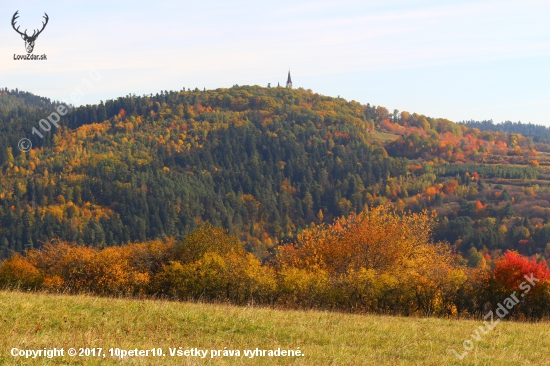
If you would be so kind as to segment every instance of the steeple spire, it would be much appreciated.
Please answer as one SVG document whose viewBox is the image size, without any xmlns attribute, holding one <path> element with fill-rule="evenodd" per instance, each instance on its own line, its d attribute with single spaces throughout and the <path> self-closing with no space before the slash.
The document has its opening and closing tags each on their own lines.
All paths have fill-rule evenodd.
<svg viewBox="0 0 550 366">
<path fill-rule="evenodd" d="M 289 69 L 288 76 L 288 77 L 286 85 L 287 88 L 292 88 L 292 82 L 290 72 L 290 71 Z"/>
</svg>

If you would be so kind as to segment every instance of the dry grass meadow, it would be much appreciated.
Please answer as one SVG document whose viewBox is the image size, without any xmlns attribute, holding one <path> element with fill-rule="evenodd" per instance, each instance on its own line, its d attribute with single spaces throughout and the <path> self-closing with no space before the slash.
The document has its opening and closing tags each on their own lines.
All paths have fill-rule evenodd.
<svg viewBox="0 0 550 366">
<path fill-rule="evenodd" d="M 452 348 L 462 353 L 462 343 L 483 322 L 466 320 L 412 318 L 366 315 L 356 315 L 316 311 L 296 311 L 220 305 L 56 295 L 0 291 L 0 365 L 288 365 L 517 365 L 550 365 L 550 323 L 536 323 L 503 322 L 482 338 L 462 361 L 448 351 Z M 130 357 L 123 359 L 108 357 L 74 357 L 27 359 L 11 357 L 10 350 L 15 347 L 20 349 L 101 347 L 106 353 L 109 348 L 134 349 L 162 348 L 167 357 Z M 299 348 L 306 355 L 302 357 L 259 357 L 255 358 L 237 357 L 200 358 L 194 357 L 170 357 L 168 353 L 169 348 L 229 349 L 295 349 Z"/>
</svg>

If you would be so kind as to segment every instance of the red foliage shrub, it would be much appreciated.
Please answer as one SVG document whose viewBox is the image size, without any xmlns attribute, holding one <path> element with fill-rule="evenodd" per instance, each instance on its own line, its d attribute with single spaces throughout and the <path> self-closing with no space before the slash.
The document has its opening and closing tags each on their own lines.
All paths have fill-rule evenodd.
<svg viewBox="0 0 550 366">
<path fill-rule="evenodd" d="M 525 281 L 525 276 L 531 276 L 531 274 L 542 282 L 550 280 L 550 270 L 545 262 L 538 263 L 534 260 L 529 260 L 525 257 L 521 256 L 517 251 L 507 251 L 501 259 L 495 261 L 495 267 L 493 272 L 495 280 L 498 284 L 512 291 L 518 289 L 520 284 Z"/>
</svg>

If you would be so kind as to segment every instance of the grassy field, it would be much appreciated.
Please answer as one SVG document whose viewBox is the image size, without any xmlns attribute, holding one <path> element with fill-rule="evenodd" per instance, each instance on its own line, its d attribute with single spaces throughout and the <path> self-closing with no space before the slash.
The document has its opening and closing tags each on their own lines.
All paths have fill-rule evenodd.
<svg viewBox="0 0 550 366">
<path fill-rule="evenodd" d="M 354 315 L 314 311 L 286 311 L 261 308 L 134 300 L 8 292 L 0 292 L 0 365 L 7 365 L 207 365 L 411 365 L 550 365 L 550 327 L 548 323 L 526 323 L 502 322 L 493 330 L 474 343 L 475 347 L 461 361 L 448 350 L 453 348 L 459 353 L 465 352 L 462 343 L 483 323 L 475 321 Z M 228 348 L 242 351 L 246 349 L 299 349 L 306 355 L 301 357 L 222 357 L 201 359 L 197 357 L 169 357 L 169 347 L 187 349 L 196 347 L 204 350 Z M 65 348 L 102 347 L 107 357 L 68 357 L 31 359 L 15 358 L 9 354 L 13 347 L 20 349 Z M 109 356 L 108 348 L 141 349 L 162 348 L 166 357 L 130 357 L 123 359 Z"/>
<path fill-rule="evenodd" d="M 372 137 L 376 139 L 380 140 L 383 142 L 390 142 L 396 140 L 400 137 L 399 135 L 383 132 L 376 131 L 371 133 Z"/>
</svg>

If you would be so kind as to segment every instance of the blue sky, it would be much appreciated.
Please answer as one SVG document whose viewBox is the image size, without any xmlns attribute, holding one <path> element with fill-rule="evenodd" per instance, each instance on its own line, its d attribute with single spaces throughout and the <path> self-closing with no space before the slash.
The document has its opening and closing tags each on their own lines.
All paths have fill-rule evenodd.
<svg viewBox="0 0 550 366">
<path fill-rule="evenodd" d="M 287 70 L 291 69 L 295 87 L 303 87 L 326 95 L 343 97 L 364 103 L 454 120 L 477 119 L 510 120 L 550 125 L 550 1 L 358 1 L 353 0 L 317 1 L 143 1 L 0 1 L 0 86 L 24 90 L 54 99 L 66 99 L 80 87 L 81 103 L 93 103 L 133 93 L 140 95 L 183 88 L 214 88 L 248 84 L 285 83 Z M 20 14 L 18 21 L 22 29 L 40 27 L 44 11 L 48 13 L 51 22 L 37 40 L 34 53 L 48 55 L 48 61 L 13 61 L 13 54 L 25 54 L 24 42 L 12 29 L 10 21 L 16 9 Z M 82 82 L 91 70 L 97 70 L 102 77 L 98 82 Z"/>
</svg>

